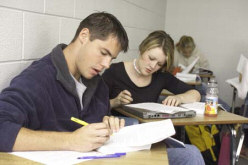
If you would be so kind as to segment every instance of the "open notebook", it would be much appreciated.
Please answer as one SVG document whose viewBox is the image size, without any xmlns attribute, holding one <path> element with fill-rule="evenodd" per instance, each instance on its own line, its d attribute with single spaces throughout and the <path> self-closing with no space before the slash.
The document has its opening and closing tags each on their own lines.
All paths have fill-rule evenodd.
<svg viewBox="0 0 248 165">
<path fill-rule="evenodd" d="M 145 102 L 147 103 L 130 104 L 123 106 L 123 109 L 126 111 L 139 117 L 147 119 L 152 118 L 178 118 L 193 117 L 197 114 L 196 113 L 194 110 L 188 109 L 181 107 L 167 106 L 159 103 Z"/>
</svg>

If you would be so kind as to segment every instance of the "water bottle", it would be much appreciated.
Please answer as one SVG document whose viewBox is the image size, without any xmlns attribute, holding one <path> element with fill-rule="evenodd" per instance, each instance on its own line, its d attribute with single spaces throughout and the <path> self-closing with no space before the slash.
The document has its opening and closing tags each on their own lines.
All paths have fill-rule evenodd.
<svg viewBox="0 0 248 165">
<path fill-rule="evenodd" d="M 215 78 L 211 78 L 208 83 L 207 86 L 206 96 L 205 107 L 205 116 L 217 116 L 218 102 L 218 86 L 217 82 Z"/>
</svg>

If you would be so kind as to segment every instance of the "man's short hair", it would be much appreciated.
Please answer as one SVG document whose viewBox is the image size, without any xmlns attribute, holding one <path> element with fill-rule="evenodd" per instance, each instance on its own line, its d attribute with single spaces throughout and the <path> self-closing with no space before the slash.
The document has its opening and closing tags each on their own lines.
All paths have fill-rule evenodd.
<svg viewBox="0 0 248 165">
<path fill-rule="evenodd" d="M 127 52 L 128 48 L 128 37 L 126 32 L 119 20 L 114 16 L 111 14 L 104 12 L 98 12 L 90 15 L 83 20 L 81 22 L 72 41 L 70 42 L 74 42 L 77 38 L 79 34 L 83 28 L 88 28 L 90 32 L 90 40 L 92 41 L 96 39 L 105 40 L 110 36 L 117 37 L 118 41 L 119 41 L 121 50 L 125 52 Z"/>
</svg>

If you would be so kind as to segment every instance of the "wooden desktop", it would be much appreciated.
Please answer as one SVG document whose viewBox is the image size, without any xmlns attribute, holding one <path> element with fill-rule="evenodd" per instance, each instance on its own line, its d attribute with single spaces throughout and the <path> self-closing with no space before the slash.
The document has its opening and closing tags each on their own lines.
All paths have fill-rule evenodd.
<svg viewBox="0 0 248 165">
<path fill-rule="evenodd" d="M 231 135 L 231 139 L 230 143 L 231 148 L 230 153 L 231 164 L 234 165 L 236 161 L 237 161 L 239 156 L 239 152 L 237 152 L 237 148 L 240 146 L 236 144 L 237 142 L 237 138 L 236 140 L 237 134 L 237 130 L 236 132 L 235 126 L 238 124 L 243 124 L 248 123 L 248 118 L 231 113 L 221 110 L 219 110 L 217 116 L 215 117 L 209 117 L 202 115 L 196 115 L 195 117 L 191 118 L 185 118 L 171 119 L 175 127 L 176 126 L 196 125 L 207 125 L 216 124 L 225 125 L 229 128 Z M 124 115 L 130 117 L 137 119 L 141 123 L 163 120 L 164 119 L 144 119 L 125 111 L 121 108 L 116 108 L 115 110 Z M 242 131 L 241 129 L 241 133 L 242 135 Z"/>
<path fill-rule="evenodd" d="M 160 143 L 153 144 L 151 150 L 147 150 L 134 152 L 127 153 L 127 155 L 119 158 L 115 158 L 103 159 L 92 160 L 80 163 L 78 164 L 89 165 L 116 165 L 114 164 L 123 165 L 168 165 L 168 159 L 166 149 L 166 147 L 164 143 L 160 142 Z M 0 152 L 0 164 L 23 165 L 40 165 L 41 163 L 36 162 L 23 158 L 7 153 Z M 56 164 L 56 162 L 53 163 Z"/>
</svg>

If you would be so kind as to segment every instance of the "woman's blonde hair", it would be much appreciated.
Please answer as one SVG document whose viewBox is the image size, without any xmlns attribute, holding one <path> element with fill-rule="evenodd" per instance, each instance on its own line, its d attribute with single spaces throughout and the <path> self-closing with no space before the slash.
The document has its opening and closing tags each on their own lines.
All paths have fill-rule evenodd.
<svg viewBox="0 0 248 165">
<path fill-rule="evenodd" d="M 181 50 L 187 47 L 192 47 L 194 49 L 195 48 L 195 44 L 193 38 L 191 36 L 187 36 L 185 35 L 181 37 L 179 41 L 176 45 L 177 50 L 180 52 L 181 52 Z"/>
<path fill-rule="evenodd" d="M 154 48 L 161 47 L 164 53 L 167 57 L 167 60 L 165 64 L 161 69 L 161 71 L 170 71 L 173 63 L 174 57 L 174 42 L 172 38 L 164 31 L 160 30 L 161 31 L 155 31 L 151 33 L 143 40 L 139 46 L 139 50 L 141 55 L 146 51 Z"/>
</svg>

